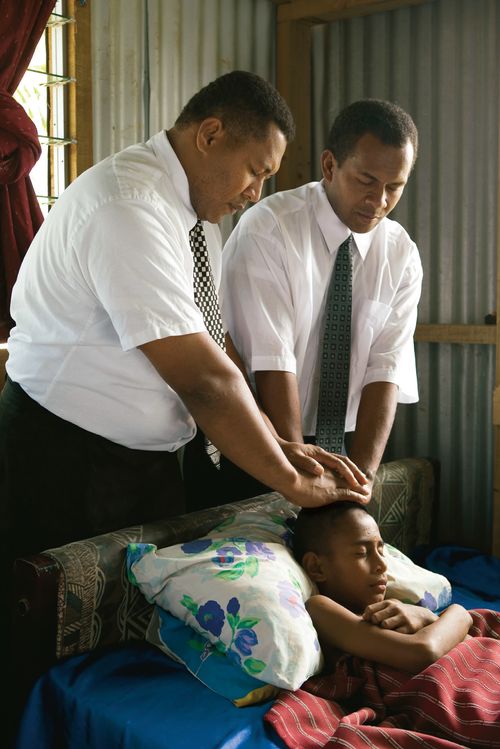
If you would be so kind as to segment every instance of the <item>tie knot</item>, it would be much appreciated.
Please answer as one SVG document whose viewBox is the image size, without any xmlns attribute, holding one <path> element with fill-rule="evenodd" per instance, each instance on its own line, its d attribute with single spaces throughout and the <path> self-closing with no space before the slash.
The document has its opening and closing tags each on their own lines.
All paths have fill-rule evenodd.
<svg viewBox="0 0 500 749">
<path fill-rule="evenodd" d="M 352 248 L 353 237 L 352 232 L 340 245 L 338 249 L 338 252 L 344 252 L 347 250 L 351 250 Z"/>
<path fill-rule="evenodd" d="M 193 228 L 189 231 L 189 238 L 191 250 L 195 257 L 207 253 L 207 248 L 205 236 L 203 226 L 201 220 L 198 220 Z"/>
<path fill-rule="evenodd" d="M 189 232 L 189 236 L 191 241 L 201 236 L 204 236 L 203 226 L 201 220 L 200 221 L 199 218 L 193 227 Z"/>
</svg>

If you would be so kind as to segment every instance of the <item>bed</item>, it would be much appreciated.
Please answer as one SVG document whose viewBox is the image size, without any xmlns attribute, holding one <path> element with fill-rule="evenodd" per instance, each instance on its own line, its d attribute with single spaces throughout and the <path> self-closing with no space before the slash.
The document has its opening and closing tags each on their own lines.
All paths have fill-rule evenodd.
<svg viewBox="0 0 500 749">
<path fill-rule="evenodd" d="M 124 749 L 274 749 L 288 746 L 269 719 L 274 699 L 240 708 L 198 680 L 180 664 L 143 639 L 154 609 L 131 583 L 125 571 L 125 550 L 128 545 L 147 542 L 162 547 L 199 538 L 221 521 L 244 511 L 265 508 L 275 493 L 141 526 L 124 529 L 16 561 L 16 593 L 18 604 L 15 624 L 17 669 L 27 688 L 36 680 L 26 704 L 15 748 Z M 465 605 L 500 610 L 500 560 L 470 550 L 432 547 L 431 533 L 435 495 L 435 468 L 431 461 L 419 457 L 381 465 L 376 479 L 372 509 L 386 541 L 407 553 L 416 553 L 419 565 L 432 567 L 453 580 L 454 596 Z M 449 743 L 449 747 L 464 745 Z"/>
</svg>

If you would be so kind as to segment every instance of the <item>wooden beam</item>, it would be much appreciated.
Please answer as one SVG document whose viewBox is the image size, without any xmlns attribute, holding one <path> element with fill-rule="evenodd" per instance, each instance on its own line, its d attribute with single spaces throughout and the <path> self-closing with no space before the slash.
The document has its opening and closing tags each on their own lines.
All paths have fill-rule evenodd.
<svg viewBox="0 0 500 749">
<path fill-rule="evenodd" d="M 497 386 L 494 391 L 493 396 L 493 423 L 495 427 L 500 426 L 500 386 Z"/>
<path fill-rule="evenodd" d="M 500 325 L 497 325 L 496 348 L 495 390 L 493 396 L 493 418 L 494 432 L 493 475 L 492 542 L 492 553 L 500 557 L 500 421 L 499 400 L 500 378 Z M 496 309 L 500 312 L 500 222 L 497 222 L 496 275 Z M 497 215 L 500 215 L 500 149 L 499 151 L 499 161 L 497 167 Z M 500 130 L 498 137 L 500 146 Z M 500 110 L 499 117 L 497 121 L 500 121 Z"/>
<path fill-rule="evenodd" d="M 277 87 L 289 105 L 296 123 L 296 136 L 294 142 L 288 146 L 276 179 L 277 190 L 287 190 L 308 182 L 312 179 L 311 165 L 311 36 L 309 24 L 301 21 L 284 21 L 277 24 Z"/>
<path fill-rule="evenodd" d="M 292 0 L 288 2 L 278 3 L 277 13 L 279 22 L 292 21 L 307 21 L 311 23 L 323 23 L 380 12 L 392 10 L 407 6 L 422 4 L 431 0 Z"/>
<path fill-rule="evenodd" d="M 422 342 L 463 344 L 480 344 L 495 345 L 497 334 L 497 325 L 460 325 L 438 324 L 419 324 L 416 329 L 415 336 L 415 341 Z"/>
<path fill-rule="evenodd" d="M 75 0 L 68 0 L 68 12 L 75 19 L 76 23 L 70 25 L 68 32 L 68 75 L 76 80 L 69 84 L 69 108 L 68 112 L 69 128 L 69 136 L 77 142 L 69 146 L 69 153 L 70 171 L 69 176 L 70 182 L 93 164 L 92 90 L 91 61 L 91 11 L 89 2 L 82 3 Z"/>
</svg>

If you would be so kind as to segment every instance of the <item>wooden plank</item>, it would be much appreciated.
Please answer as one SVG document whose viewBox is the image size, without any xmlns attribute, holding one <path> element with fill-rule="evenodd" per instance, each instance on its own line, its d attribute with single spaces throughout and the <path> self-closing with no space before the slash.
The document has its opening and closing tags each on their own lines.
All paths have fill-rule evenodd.
<svg viewBox="0 0 500 749">
<path fill-rule="evenodd" d="M 277 23 L 277 87 L 289 105 L 296 123 L 296 138 L 288 147 L 276 178 L 277 190 L 287 190 L 308 182 L 312 179 L 311 165 L 311 28 L 309 24 L 299 21 Z"/>
<path fill-rule="evenodd" d="M 495 345 L 497 334 L 497 325 L 459 325 L 437 324 L 419 324 L 416 329 L 415 336 L 415 341 L 424 342 L 466 344 L 480 344 Z"/>
<path fill-rule="evenodd" d="M 500 386 L 496 386 L 493 395 L 493 424 L 496 426 L 500 426 Z"/>
<path fill-rule="evenodd" d="M 493 422 L 494 426 L 493 457 L 493 497 L 492 520 L 492 553 L 500 558 L 500 428 L 499 397 L 498 392 L 500 388 L 500 325 L 497 325 L 496 350 L 495 390 L 493 396 Z M 497 242 L 496 255 L 497 259 L 496 300 L 496 309 L 500 312 L 500 222 L 497 222 Z M 497 215 L 499 215 L 500 207 L 500 150 L 497 168 Z M 499 146 L 500 144 L 500 130 L 499 132 Z"/>
<path fill-rule="evenodd" d="M 68 0 L 68 12 L 77 21 L 68 28 L 68 75 L 77 81 L 69 85 L 69 135 L 77 142 L 69 146 L 70 176 L 70 182 L 93 164 L 93 140 L 91 54 L 91 11 L 89 2 L 82 4 L 73 0 Z"/>
<path fill-rule="evenodd" d="M 494 433 L 493 446 L 493 479 L 492 536 L 491 549 L 492 553 L 500 558 L 500 387 L 498 384 L 493 395 L 493 418 L 492 416 Z"/>
<path fill-rule="evenodd" d="M 308 21 L 312 23 L 323 23 L 397 9 L 402 7 L 422 4 L 433 0 L 291 0 L 291 2 L 279 3 L 277 9 L 278 21 Z"/>
</svg>

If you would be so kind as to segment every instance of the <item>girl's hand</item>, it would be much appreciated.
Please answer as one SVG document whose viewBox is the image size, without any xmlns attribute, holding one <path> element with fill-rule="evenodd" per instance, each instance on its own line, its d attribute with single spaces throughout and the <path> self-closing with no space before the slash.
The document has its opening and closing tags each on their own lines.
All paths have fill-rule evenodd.
<svg viewBox="0 0 500 749">
<path fill-rule="evenodd" d="M 364 620 L 383 628 L 392 630 L 406 634 L 412 634 L 438 619 L 438 616 L 427 608 L 416 605 L 408 604 L 395 599 L 387 599 L 377 603 L 371 604 L 366 608 L 362 615 Z"/>
</svg>

